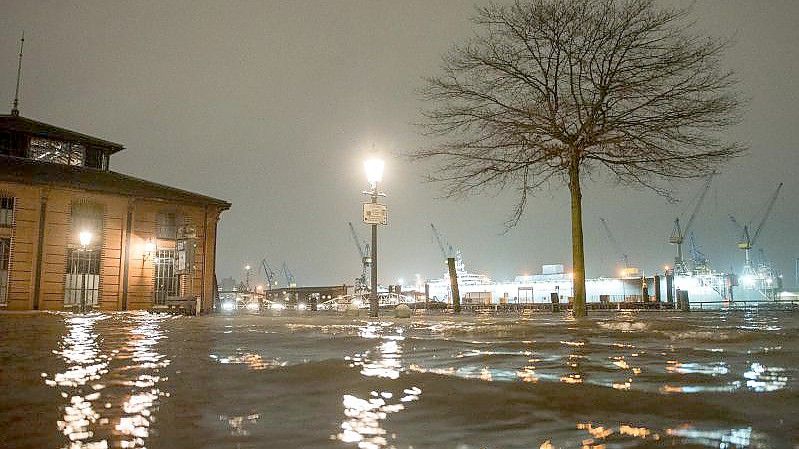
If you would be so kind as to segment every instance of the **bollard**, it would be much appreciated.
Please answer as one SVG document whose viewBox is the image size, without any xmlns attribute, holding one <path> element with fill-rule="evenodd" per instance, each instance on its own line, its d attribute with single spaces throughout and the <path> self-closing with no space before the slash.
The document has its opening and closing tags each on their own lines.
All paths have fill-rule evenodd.
<svg viewBox="0 0 799 449">
<path fill-rule="evenodd" d="M 559 295 L 558 293 L 554 292 L 551 293 L 552 313 L 556 313 L 560 312 Z"/>
<path fill-rule="evenodd" d="M 655 300 L 659 308 L 661 301 L 661 279 L 659 275 L 654 275 L 653 279 Z"/>
<path fill-rule="evenodd" d="M 674 308 L 675 304 L 674 303 L 674 283 L 673 285 L 674 278 L 673 274 L 667 272 L 666 277 L 666 293 L 668 308 Z"/>
<path fill-rule="evenodd" d="M 409 306 L 405 304 L 399 304 L 399 305 L 395 307 L 395 317 L 398 318 L 410 318 L 411 314 L 411 310 Z"/>
<path fill-rule="evenodd" d="M 682 290 L 678 290 L 678 300 L 679 306 L 682 311 L 690 311 L 690 304 L 689 300 L 688 291 Z"/>
<path fill-rule="evenodd" d="M 426 311 L 429 307 L 430 287 L 429 283 L 425 283 L 424 303 L 424 307 Z"/>
<path fill-rule="evenodd" d="M 345 316 L 350 317 L 355 316 L 353 317 L 357 317 L 359 314 L 360 310 L 358 306 L 352 303 L 350 303 L 346 305 L 345 310 Z"/>
</svg>

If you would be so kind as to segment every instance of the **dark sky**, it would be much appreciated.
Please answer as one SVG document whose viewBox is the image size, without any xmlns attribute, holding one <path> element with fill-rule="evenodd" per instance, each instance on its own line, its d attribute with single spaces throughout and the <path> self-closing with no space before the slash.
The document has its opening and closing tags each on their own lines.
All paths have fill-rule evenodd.
<svg viewBox="0 0 799 449">
<path fill-rule="evenodd" d="M 256 265 L 264 256 L 276 267 L 286 261 L 301 285 L 350 282 L 360 271 L 360 262 L 346 224 L 352 220 L 364 238 L 369 230 L 360 223 L 362 191 L 366 186 L 361 160 L 373 144 L 388 156 L 384 188 L 388 195 L 389 227 L 381 228 L 380 265 L 382 283 L 420 274 L 437 278 L 444 268 L 428 224 L 434 222 L 452 244 L 461 248 L 468 268 L 501 280 L 539 271 L 541 263 L 570 263 L 568 192 L 559 187 L 535 197 L 520 225 L 503 236 L 503 223 L 509 214 L 512 198 L 506 195 L 473 197 L 462 201 L 441 200 L 436 186 L 421 182 L 422 167 L 393 156 L 426 143 L 412 124 L 418 118 L 420 77 L 436 73 L 441 55 L 455 42 L 470 35 L 474 1 L 264 1 L 242 2 L 200 1 L 0 1 L 0 97 L 11 109 L 20 31 L 26 33 L 21 115 L 122 143 L 127 149 L 113 158 L 111 169 L 232 201 L 233 205 L 220 222 L 217 275 L 241 277 L 244 264 Z M 694 229 L 698 241 L 719 270 L 739 269 L 743 259 L 727 216 L 730 212 L 743 222 L 754 219 L 780 180 L 786 184 L 758 243 L 794 283 L 794 259 L 799 256 L 797 182 L 799 129 L 799 1 L 699 1 L 694 8 L 699 28 L 712 35 L 735 36 L 737 41 L 725 64 L 737 72 L 749 103 L 743 123 L 731 130 L 731 137 L 748 142 L 751 152 L 733 164 L 716 180 Z M 621 265 L 598 221 L 605 216 L 632 262 L 650 273 L 672 262 L 674 250 L 666 241 L 674 218 L 686 205 L 671 205 L 649 192 L 615 187 L 603 178 L 585 184 L 584 211 L 588 276 L 612 275 Z M 683 186 L 684 197 L 691 197 L 701 186 L 699 181 Z"/>
</svg>

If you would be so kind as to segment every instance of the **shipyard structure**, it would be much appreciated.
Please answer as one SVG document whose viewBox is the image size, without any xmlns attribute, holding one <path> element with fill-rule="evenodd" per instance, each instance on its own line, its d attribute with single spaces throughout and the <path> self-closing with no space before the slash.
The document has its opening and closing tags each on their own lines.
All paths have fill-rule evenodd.
<svg viewBox="0 0 799 449">
<path fill-rule="evenodd" d="M 624 269 L 620 277 L 605 277 L 586 279 L 586 301 L 590 303 L 676 303 L 684 298 L 691 302 L 718 303 L 733 301 L 763 301 L 776 299 L 782 287 L 778 278 L 770 280 L 766 278 L 745 279 L 741 283 L 735 275 L 710 271 L 700 272 L 677 272 L 669 268 L 661 274 L 645 276 L 636 269 Z M 513 281 L 495 282 L 484 275 L 468 273 L 459 257 L 456 262 L 460 302 L 465 305 L 520 304 L 550 303 L 554 294 L 561 302 L 570 302 L 573 296 L 573 277 L 561 264 L 544 265 L 540 274 L 515 277 Z M 431 300 L 452 303 L 450 276 L 446 275 L 442 278 L 428 281 L 424 287 L 426 296 Z"/>
<path fill-rule="evenodd" d="M 221 212 L 231 207 L 226 201 L 132 177 L 109 170 L 111 156 L 124 149 L 122 145 L 20 116 L 16 109 L 9 115 L 0 115 L 0 309 L 19 310 L 123 310 L 168 307 L 172 302 L 193 303 L 192 310 L 211 311 L 215 294 L 215 264 L 217 223 Z"/>
</svg>

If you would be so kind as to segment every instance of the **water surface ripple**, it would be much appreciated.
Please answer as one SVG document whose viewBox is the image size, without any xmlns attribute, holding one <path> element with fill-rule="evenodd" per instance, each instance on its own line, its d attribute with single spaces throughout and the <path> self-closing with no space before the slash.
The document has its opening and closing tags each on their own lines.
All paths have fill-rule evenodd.
<svg viewBox="0 0 799 449">
<path fill-rule="evenodd" d="M 792 448 L 799 448 L 799 315 L 777 310 L 596 314 L 583 322 L 549 314 L 522 318 L 477 316 L 356 319 L 329 315 L 172 317 L 145 313 L 43 314 L 0 314 L 0 448 L 356 448 L 360 449 L 433 448 Z"/>
</svg>

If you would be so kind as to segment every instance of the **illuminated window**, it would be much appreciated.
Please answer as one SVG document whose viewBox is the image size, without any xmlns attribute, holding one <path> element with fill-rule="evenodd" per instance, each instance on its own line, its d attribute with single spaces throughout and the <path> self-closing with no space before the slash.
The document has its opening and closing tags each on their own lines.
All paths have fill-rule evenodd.
<svg viewBox="0 0 799 449">
<path fill-rule="evenodd" d="M 91 236 L 90 247 L 98 247 L 101 245 L 103 224 L 103 208 L 98 204 L 85 201 L 77 201 L 72 204 L 71 213 L 72 244 L 76 246 L 80 245 L 79 237 L 82 232 L 89 232 Z"/>
<path fill-rule="evenodd" d="M 72 204 L 70 217 L 72 234 L 67 251 L 67 258 L 64 302 L 66 306 L 97 306 L 99 302 L 99 282 L 100 278 L 103 217 L 103 209 L 101 205 L 85 201 L 77 201 Z M 81 234 L 88 235 L 87 241 L 81 243 Z"/>
<path fill-rule="evenodd" d="M 166 304 L 167 298 L 179 295 L 179 280 L 178 276 L 175 272 L 175 250 L 166 249 L 160 249 L 156 252 L 155 263 L 155 286 L 156 286 L 154 303 L 160 305 Z"/>
<path fill-rule="evenodd" d="M 177 222 L 176 213 L 172 212 L 159 212 L 157 216 L 157 223 L 156 236 L 160 239 L 175 240 L 177 235 Z"/>
<path fill-rule="evenodd" d="M 86 148 L 81 144 L 36 137 L 31 139 L 29 149 L 29 158 L 40 161 L 57 163 L 61 164 L 79 166 L 85 166 Z"/>
<path fill-rule="evenodd" d="M 0 227 L 9 227 L 13 225 L 14 209 L 15 199 L 12 197 L 4 196 L 0 196 Z"/>
</svg>

